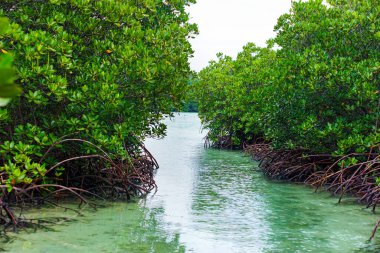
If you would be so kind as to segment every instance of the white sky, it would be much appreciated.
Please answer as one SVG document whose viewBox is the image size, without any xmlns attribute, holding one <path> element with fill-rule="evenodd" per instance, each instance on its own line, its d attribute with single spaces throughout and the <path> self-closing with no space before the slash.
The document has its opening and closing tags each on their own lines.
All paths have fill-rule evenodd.
<svg viewBox="0 0 380 253">
<path fill-rule="evenodd" d="M 207 66 L 209 61 L 215 59 L 218 52 L 234 57 L 241 51 L 243 46 L 249 42 L 253 42 L 259 46 L 265 46 L 265 41 L 275 36 L 273 29 L 279 16 L 289 11 L 291 6 L 291 0 L 197 0 L 197 3 L 188 8 L 191 17 L 190 22 L 198 24 L 199 32 L 195 39 L 190 40 L 195 52 L 194 57 L 190 59 L 191 69 L 198 71 Z"/>
</svg>

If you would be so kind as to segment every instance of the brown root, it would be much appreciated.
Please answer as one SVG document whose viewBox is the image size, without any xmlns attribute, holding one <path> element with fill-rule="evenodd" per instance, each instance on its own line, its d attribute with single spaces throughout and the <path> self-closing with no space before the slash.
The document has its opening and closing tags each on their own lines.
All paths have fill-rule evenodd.
<svg viewBox="0 0 380 253">
<path fill-rule="evenodd" d="M 79 200 L 79 205 L 86 203 L 92 204 L 89 198 L 104 199 L 125 199 L 129 200 L 133 197 L 143 197 L 157 188 L 154 178 L 155 172 L 158 168 L 158 163 L 152 155 L 143 144 L 139 144 L 138 152 L 127 151 L 127 159 L 118 159 L 114 158 L 96 145 L 90 142 L 79 139 L 61 139 L 52 146 L 48 150 L 40 162 L 49 154 L 54 156 L 53 148 L 57 145 L 72 142 L 76 142 L 85 143 L 96 148 L 99 152 L 98 154 L 79 156 L 65 159 L 57 163 L 46 171 L 45 178 L 41 178 L 35 179 L 32 183 L 13 186 L 9 193 L 7 185 L 0 185 L 0 223 L 6 228 L 10 227 L 14 229 L 27 225 L 26 220 L 19 217 L 15 214 L 11 207 L 39 206 L 47 203 L 67 209 L 71 209 L 56 204 L 60 199 L 71 198 L 73 197 Z M 65 168 L 64 173 L 59 179 L 55 175 L 56 169 L 63 166 Z M 7 180 L 7 176 L 4 172 L 1 176 L 3 181 Z M 83 167 L 83 161 L 86 161 L 87 166 Z"/>
<path fill-rule="evenodd" d="M 262 144 L 244 145 L 245 152 L 260 162 L 260 167 L 266 176 L 273 179 L 305 183 L 314 186 L 316 190 L 321 189 L 327 190 L 339 197 L 339 204 L 343 197 L 347 195 L 355 196 L 359 202 L 365 204 L 374 211 L 380 202 L 380 186 L 378 178 L 380 178 L 380 154 L 376 152 L 359 154 L 355 153 L 343 156 L 335 156 L 327 154 L 312 155 L 306 150 L 273 150 L 269 144 L 263 143 Z M 345 161 L 350 158 L 355 158 L 358 162 L 351 164 L 345 164 Z M 379 221 L 374 229 L 370 241 L 373 238 L 380 223 Z"/>
<path fill-rule="evenodd" d="M 207 148 L 226 149 L 232 149 L 236 148 L 233 144 L 232 138 L 229 136 L 220 136 L 215 140 L 210 140 L 212 139 L 208 136 L 207 135 L 204 139 L 204 147 Z"/>
</svg>

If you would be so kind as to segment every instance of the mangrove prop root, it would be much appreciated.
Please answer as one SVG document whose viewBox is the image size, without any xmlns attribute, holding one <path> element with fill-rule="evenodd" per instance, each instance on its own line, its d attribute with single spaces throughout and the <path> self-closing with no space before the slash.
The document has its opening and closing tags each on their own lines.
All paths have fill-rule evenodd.
<svg viewBox="0 0 380 253">
<path fill-rule="evenodd" d="M 327 154 L 314 155 L 308 154 L 307 150 L 273 150 L 268 143 L 259 143 L 251 145 L 244 145 L 244 151 L 254 159 L 259 161 L 259 165 L 264 174 L 270 178 L 278 180 L 284 180 L 305 183 L 314 186 L 316 190 L 321 189 L 327 190 L 339 196 L 339 203 L 345 195 L 349 195 L 356 196 L 358 201 L 365 204 L 374 211 L 380 202 L 380 186 L 378 180 L 380 177 L 380 154 L 376 152 L 359 154 L 355 153 L 342 156 L 335 156 Z M 376 225 L 370 238 L 372 240 L 380 224 L 380 220 Z M 357 162 L 349 165 L 346 161 L 351 158 L 355 158 Z"/>
<path fill-rule="evenodd" d="M 208 134 L 204 139 L 204 148 L 208 148 L 227 149 L 235 149 L 236 147 L 233 143 L 232 137 L 230 136 L 220 136 L 215 140 L 211 140 L 210 136 Z"/>
<path fill-rule="evenodd" d="M 375 226 L 373 230 L 370 238 L 369 241 L 371 241 L 374 237 L 380 224 L 380 221 L 378 221 Z"/>
<path fill-rule="evenodd" d="M 61 139 L 52 145 L 45 154 L 41 160 L 42 161 L 49 155 L 54 155 L 53 149 L 58 144 L 62 145 L 66 143 L 75 142 L 85 143 L 97 149 L 99 153 L 97 154 L 80 156 L 64 159 L 48 169 L 45 176 L 53 183 L 43 184 L 41 179 L 36 179 L 32 183 L 28 184 L 13 186 L 12 191 L 8 192 L 8 186 L 4 185 L 0 185 L 0 223 L 5 227 L 17 228 L 30 224 L 24 219 L 15 215 L 10 206 L 20 207 L 41 205 L 45 203 L 51 205 L 64 208 L 66 210 L 72 210 L 56 203 L 61 199 L 69 197 L 74 197 L 79 200 L 80 204 L 85 203 L 92 204 L 88 199 L 88 197 L 99 199 L 116 199 L 124 198 L 129 199 L 134 196 L 141 197 L 146 195 L 158 188 L 154 179 L 155 172 L 158 168 L 158 164 L 156 160 L 143 144 L 140 143 L 138 152 L 133 152 L 126 150 L 128 159 L 119 160 L 114 158 L 96 145 L 90 142 L 79 139 Z M 65 166 L 64 179 L 57 179 L 55 176 L 55 170 L 60 166 Z M 7 180 L 7 176 L 4 172 L 1 176 L 3 181 Z M 83 168 L 83 161 L 87 161 L 88 167 Z"/>
<path fill-rule="evenodd" d="M 4 199 L 0 199 L 0 205 L 1 207 L 5 212 L 10 221 L 12 222 L 14 227 L 17 227 L 18 223 L 16 218 L 12 211 L 9 207 L 7 203 L 2 200 Z"/>
</svg>

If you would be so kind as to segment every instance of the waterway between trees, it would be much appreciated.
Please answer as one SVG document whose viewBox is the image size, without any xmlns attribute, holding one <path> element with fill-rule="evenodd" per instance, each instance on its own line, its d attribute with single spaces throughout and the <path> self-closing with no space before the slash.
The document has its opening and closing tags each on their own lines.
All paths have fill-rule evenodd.
<svg viewBox="0 0 380 253">
<path fill-rule="evenodd" d="M 113 252 L 144 253 L 148 252 L 169 253 L 174 252 L 217 253 L 248 252 L 380 252 L 380 239 L 376 239 L 372 242 L 367 242 L 374 225 L 380 216 L 373 214 L 363 206 L 355 204 L 349 199 L 338 205 L 336 198 L 331 197 L 329 193 L 314 193 L 313 189 L 306 186 L 267 181 L 261 174 L 256 163 L 239 152 L 204 149 L 200 121 L 196 114 L 182 113 L 171 120 L 167 119 L 168 131 L 167 137 L 161 140 L 146 140 L 147 147 L 157 159 L 160 165 L 156 177 L 158 192 L 134 203 L 116 202 L 94 211 L 90 208 L 82 209 L 83 216 L 60 209 L 37 210 L 31 211 L 28 215 L 48 218 L 65 217 L 64 221 L 32 233 L 21 232 L 4 236 L 0 242 L 0 248 L 6 252 Z"/>
</svg>

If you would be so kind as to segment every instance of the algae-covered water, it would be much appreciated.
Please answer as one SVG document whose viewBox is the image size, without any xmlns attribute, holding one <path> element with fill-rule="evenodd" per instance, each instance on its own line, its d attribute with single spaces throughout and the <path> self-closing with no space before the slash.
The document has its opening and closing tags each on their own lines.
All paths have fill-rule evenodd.
<svg viewBox="0 0 380 253">
<path fill-rule="evenodd" d="M 312 189 L 305 186 L 271 182 L 265 179 L 257 169 L 257 165 L 239 152 L 204 150 L 200 122 L 196 114 L 185 113 L 176 116 L 174 120 L 167 120 L 168 136 L 161 140 L 148 140 L 146 144 L 161 165 L 155 177 L 159 188 L 157 193 L 135 203 L 107 203 L 107 207 L 93 211 L 89 208 L 83 208 L 84 217 L 61 209 L 44 209 L 31 211 L 42 217 L 66 217 L 67 221 L 62 221 L 46 229 L 41 229 L 33 233 L 8 234 L 0 243 L 0 248 L 7 252 L 116 252 L 150 252 L 167 253 L 174 252 L 219 253 L 248 252 L 380 252 L 380 240 L 376 239 L 372 242 L 367 242 L 374 225 L 380 216 L 348 201 L 337 206 L 337 199 L 332 197 L 327 193 L 314 193 Z"/>
</svg>

